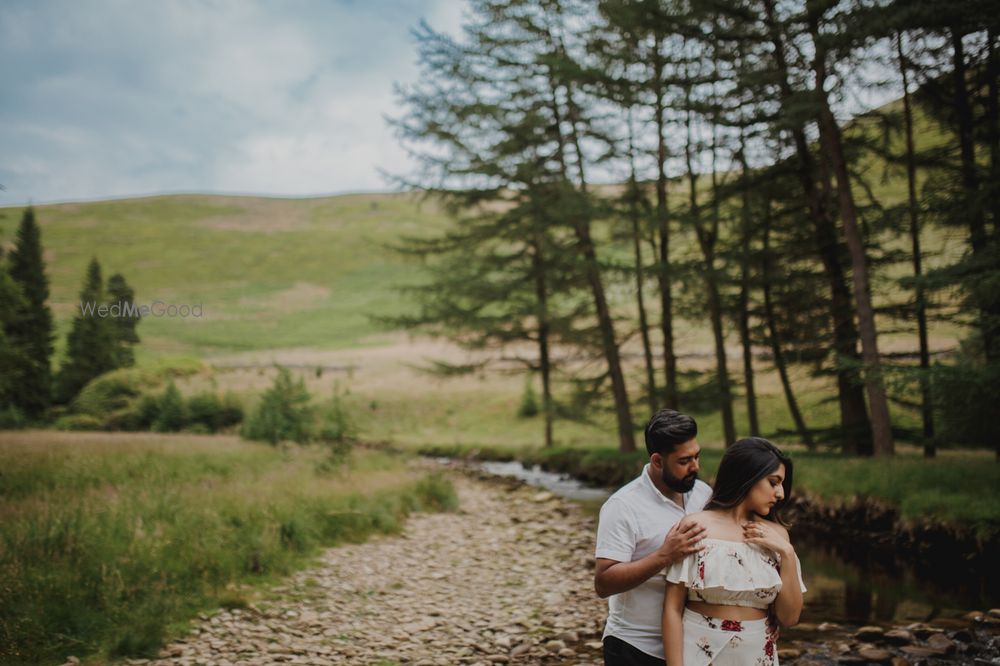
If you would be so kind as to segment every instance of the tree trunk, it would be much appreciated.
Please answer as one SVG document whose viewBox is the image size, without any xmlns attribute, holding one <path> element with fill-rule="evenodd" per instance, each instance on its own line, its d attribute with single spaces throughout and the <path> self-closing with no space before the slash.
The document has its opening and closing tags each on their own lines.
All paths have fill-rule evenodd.
<svg viewBox="0 0 1000 666">
<path fill-rule="evenodd" d="M 797 122 L 790 128 L 799 164 L 798 175 L 813 222 L 813 229 L 817 250 L 821 260 L 830 290 L 830 311 L 833 328 L 839 410 L 843 443 L 842 449 L 845 454 L 872 455 L 871 429 L 865 405 L 863 389 L 856 377 L 855 367 L 861 363 L 857 350 L 858 336 L 853 319 L 853 307 L 840 257 L 835 224 L 828 211 L 815 180 L 815 168 L 803 125 Z M 783 105 L 787 105 L 794 95 L 790 82 L 784 44 L 775 20 L 773 0 L 765 0 L 766 17 L 770 30 Z"/>
<path fill-rule="evenodd" d="M 781 344 L 775 317 L 771 288 L 773 277 L 771 269 L 770 249 L 769 245 L 770 233 L 770 203 L 767 201 L 764 216 L 762 273 L 765 315 L 771 350 L 775 365 L 778 371 L 786 401 L 797 431 L 803 443 L 811 450 L 815 450 L 815 443 L 805 423 L 793 392 L 787 370 L 787 366 Z"/>
<path fill-rule="evenodd" d="M 994 235 L 1000 232 L 1000 89 L 1000 55 L 997 51 L 1000 46 L 997 42 L 997 33 L 992 29 L 987 31 L 988 48 L 987 61 L 988 89 L 987 93 L 986 114 L 987 132 L 990 151 L 990 171 L 991 189 L 989 193 L 990 208 Z"/>
<path fill-rule="evenodd" d="M 553 446 L 553 421 L 554 411 L 552 407 L 551 382 L 551 368 L 549 350 L 549 331 L 550 327 L 548 310 L 544 260 L 541 240 L 536 237 L 531 244 L 533 250 L 532 259 L 535 277 L 535 286 L 538 311 L 537 318 L 539 350 L 539 368 L 542 379 L 542 391 L 544 423 L 544 444 L 546 448 Z"/>
<path fill-rule="evenodd" d="M 908 90 L 908 71 L 902 45 L 902 33 L 896 33 L 896 43 L 903 89 L 903 102 L 906 150 L 906 159 L 908 190 L 908 201 L 913 267 L 916 284 L 915 290 L 920 364 L 921 409 L 923 426 L 924 456 L 932 459 L 936 454 L 934 439 L 933 408 L 929 371 L 929 351 L 924 287 L 922 281 L 922 254 L 920 242 L 920 230 L 916 189 L 916 171 L 911 102 Z"/>
<path fill-rule="evenodd" d="M 743 136 L 741 131 L 740 146 L 737 155 L 742 169 L 741 178 L 742 183 L 741 192 L 741 223 L 740 289 L 738 301 L 739 331 L 743 352 L 743 367 L 750 435 L 756 436 L 760 435 L 754 379 L 752 347 L 750 333 L 749 294 L 750 290 L 752 215 L 750 208 L 750 195 L 747 180 L 749 169 L 744 151 Z"/>
<path fill-rule="evenodd" d="M 732 399 L 728 371 L 722 320 L 722 307 L 714 261 L 715 257 L 715 244 L 718 228 L 717 222 L 713 223 L 714 228 L 709 230 L 702 227 L 700 209 L 697 199 L 697 179 L 692 162 L 692 139 L 691 122 L 692 116 L 688 88 L 687 137 L 685 152 L 690 198 L 689 206 L 691 219 L 704 258 L 706 291 L 713 334 L 717 377 L 725 447 L 732 445 L 735 441 L 735 427 L 732 408 Z M 713 156 L 713 189 L 716 175 Z"/>
<path fill-rule="evenodd" d="M 658 256 L 659 262 L 658 278 L 661 304 L 661 323 L 663 346 L 665 381 L 664 400 L 665 406 L 671 409 L 679 409 L 679 396 L 677 382 L 677 360 L 674 349 L 674 339 L 672 323 L 672 282 L 669 256 L 670 238 L 668 215 L 667 180 L 665 165 L 667 154 L 665 134 L 665 121 L 664 86 L 662 72 L 661 40 L 657 36 L 654 63 L 657 84 L 656 97 L 655 119 L 657 130 L 657 144 L 656 215 L 659 238 Z"/>
<path fill-rule="evenodd" d="M 614 328 L 602 281 L 594 243 L 591 236 L 589 212 L 574 216 L 572 221 L 578 249 L 583 260 L 584 273 L 593 297 L 601 340 L 610 378 L 617 419 L 619 450 L 623 452 L 635 452 L 635 441 L 630 407 Z M 577 161 L 580 193 L 585 199 L 587 195 L 587 184 L 583 164 L 583 157 L 576 129 L 577 116 L 571 87 L 566 86 L 567 110 L 570 132 L 570 139 L 573 144 Z M 558 84 L 551 69 L 548 73 L 549 78 L 553 118 L 557 131 L 559 147 L 558 156 L 563 177 L 567 183 L 571 183 L 565 156 L 565 138 L 562 132 L 563 117 L 556 92 Z"/>
<path fill-rule="evenodd" d="M 957 121 L 960 147 L 962 180 L 966 195 L 968 205 L 977 199 L 979 186 L 975 156 L 975 149 L 973 133 L 973 117 L 966 84 L 966 70 L 962 37 L 958 28 L 952 28 L 954 101 Z M 975 205 L 968 213 L 971 243 L 974 254 L 978 254 L 986 248 L 987 236 L 981 206 Z"/>
<path fill-rule="evenodd" d="M 852 265 L 852 280 L 862 346 L 862 357 L 865 363 L 865 384 L 870 408 L 874 451 L 875 456 L 892 456 L 895 451 L 887 400 L 882 379 L 876 327 L 870 293 L 867 259 L 861 233 L 857 222 L 856 209 L 839 130 L 830 108 L 825 87 L 826 81 L 825 51 L 819 37 L 815 16 L 810 22 L 810 31 L 816 51 L 813 62 L 815 77 L 815 93 L 817 98 L 822 142 L 830 159 L 836 179 L 839 208 Z"/>
<path fill-rule="evenodd" d="M 634 250 L 636 287 L 640 332 L 643 348 L 647 385 L 647 396 L 650 414 L 654 414 L 658 409 L 658 398 L 655 380 L 655 372 L 650 341 L 648 323 L 644 299 L 644 285 L 645 281 L 641 245 L 642 232 L 640 221 L 641 216 L 638 202 L 642 194 L 637 181 L 634 154 L 632 117 L 630 107 L 628 113 L 630 178 L 629 212 L 632 223 L 633 246 Z"/>
</svg>

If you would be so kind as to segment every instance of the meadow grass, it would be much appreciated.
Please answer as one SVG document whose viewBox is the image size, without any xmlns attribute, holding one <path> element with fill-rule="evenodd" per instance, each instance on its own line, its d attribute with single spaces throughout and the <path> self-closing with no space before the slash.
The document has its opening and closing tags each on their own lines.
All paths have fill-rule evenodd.
<svg viewBox="0 0 1000 666">
<path fill-rule="evenodd" d="M 359 449 L 342 465 L 331 464 L 323 447 L 276 448 L 222 436 L 25 432 L 0 434 L 0 594 L 0 659 L 4 664 L 62 660 L 70 654 L 98 659 L 128 655 L 154 656 L 165 638 L 181 630 L 195 614 L 221 606 L 247 606 L 267 584 L 308 563 L 321 547 L 362 540 L 374 532 L 397 533 L 409 511 L 454 509 L 457 498 L 446 479 L 414 470 L 407 455 Z"/>
</svg>

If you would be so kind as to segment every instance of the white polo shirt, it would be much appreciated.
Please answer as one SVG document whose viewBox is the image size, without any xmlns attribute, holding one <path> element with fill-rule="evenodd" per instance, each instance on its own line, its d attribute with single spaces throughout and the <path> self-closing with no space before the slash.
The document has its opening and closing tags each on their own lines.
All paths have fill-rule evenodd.
<svg viewBox="0 0 1000 666">
<path fill-rule="evenodd" d="M 687 514 L 701 511 L 711 496 L 711 489 L 705 482 L 697 481 L 692 489 L 684 495 L 684 508 L 660 493 L 649 477 L 648 462 L 640 475 L 613 494 L 603 505 L 600 512 L 595 556 L 623 562 L 636 561 L 655 551 L 662 545 L 668 531 Z M 608 597 L 609 613 L 603 636 L 614 636 L 642 651 L 660 659 L 664 658 L 661 623 L 665 584 L 664 575 L 658 573 L 634 589 Z"/>
</svg>

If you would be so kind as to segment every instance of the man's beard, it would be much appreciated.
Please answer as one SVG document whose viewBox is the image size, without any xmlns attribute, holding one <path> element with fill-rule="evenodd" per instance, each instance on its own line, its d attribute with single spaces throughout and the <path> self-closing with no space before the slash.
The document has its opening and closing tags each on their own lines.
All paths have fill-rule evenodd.
<svg viewBox="0 0 1000 666">
<path fill-rule="evenodd" d="M 662 470 L 661 478 L 664 484 L 674 492 L 682 493 L 686 493 L 692 489 L 697 478 L 697 472 L 683 478 L 674 477 L 665 467 Z"/>
</svg>

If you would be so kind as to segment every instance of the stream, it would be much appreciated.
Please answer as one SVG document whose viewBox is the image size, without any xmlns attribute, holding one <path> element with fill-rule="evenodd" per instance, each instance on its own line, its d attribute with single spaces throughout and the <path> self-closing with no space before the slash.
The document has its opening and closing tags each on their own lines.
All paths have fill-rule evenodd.
<svg viewBox="0 0 1000 666">
<path fill-rule="evenodd" d="M 791 529 L 808 589 L 800 625 L 782 632 L 782 644 L 800 646 L 803 657 L 796 664 L 869 663 L 890 663 L 888 646 L 896 647 L 890 657 L 902 652 L 908 661 L 895 663 L 1000 664 L 1000 580 L 994 571 L 976 571 L 960 564 L 927 572 L 884 550 L 879 551 L 850 540 L 832 541 L 809 532 L 807 524 Z M 474 467 L 493 475 L 513 478 L 572 500 L 596 517 L 602 503 L 614 490 L 588 486 L 573 478 L 513 462 L 475 462 Z M 937 653 L 930 653 L 919 643 L 935 634 L 944 638 L 937 638 Z M 969 619 L 974 611 L 984 615 L 980 620 Z M 795 659 L 794 649 L 781 656 Z M 857 654 L 867 649 L 867 658 Z M 908 637 L 894 632 L 908 632 Z"/>
</svg>

